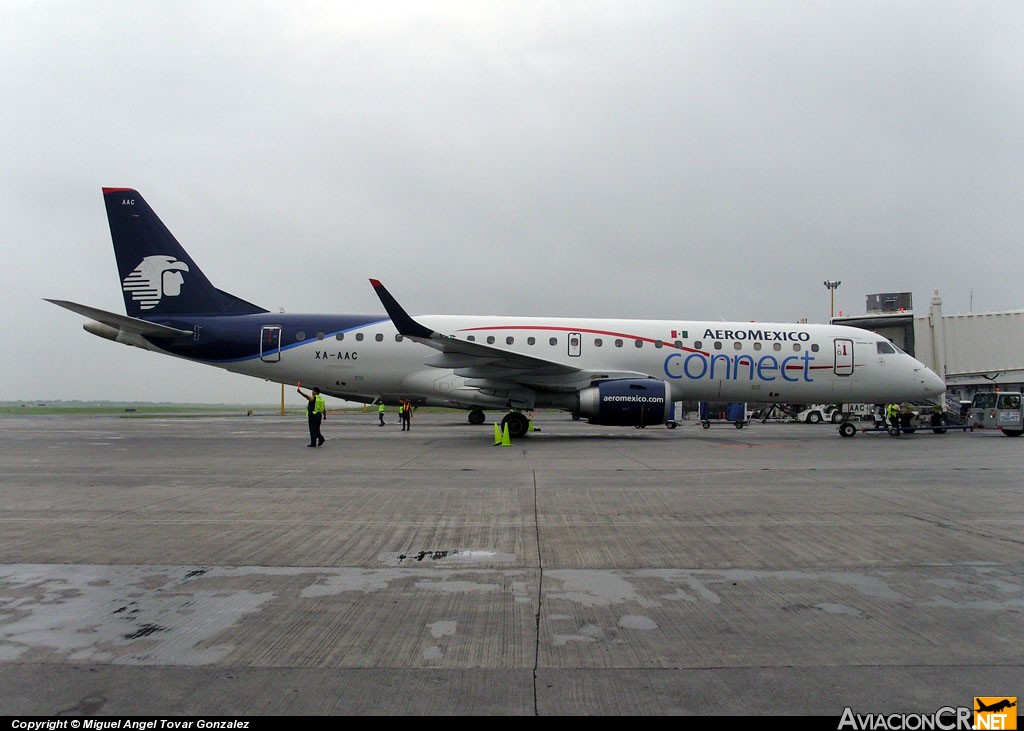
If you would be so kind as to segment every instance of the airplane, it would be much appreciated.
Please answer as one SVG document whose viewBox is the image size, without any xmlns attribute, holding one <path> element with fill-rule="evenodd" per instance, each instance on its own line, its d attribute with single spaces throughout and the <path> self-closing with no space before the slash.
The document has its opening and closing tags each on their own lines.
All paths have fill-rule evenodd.
<svg viewBox="0 0 1024 731">
<path fill-rule="evenodd" d="M 979 712 L 986 712 L 997 713 L 1016 706 L 1017 705 L 1016 701 L 1012 702 L 1008 699 L 1003 699 L 991 705 L 986 705 L 978 699 L 977 701 L 979 708 L 975 710 Z"/>
<path fill-rule="evenodd" d="M 127 315 L 123 315 L 64 300 L 46 300 L 88 318 L 83 329 L 105 339 L 279 383 L 318 385 L 324 394 L 354 402 L 395 405 L 408 398 L 417 406 L 444 406 L 467 410 L 470 423 L 483 424 L 486 409 L 508 410 L 501 425 L 514 440 L 530 433 L 529 412 L 538 408 L 564 410 L 595 425 L 643 427 L 662 424 L 674 429 L 673 405 L 683 400 L 776 403 L 826 403 L 920 401 L 945 394 L 942 378 L 878 334 L 849 326 L 814 324 L 497 316 L 410 315 L 378 278 L 369 280 L 387 314 L 299 314 L 271 312 L 215 287 L 136 189 L 105 186 L 103 194 Z"/>
</svg>

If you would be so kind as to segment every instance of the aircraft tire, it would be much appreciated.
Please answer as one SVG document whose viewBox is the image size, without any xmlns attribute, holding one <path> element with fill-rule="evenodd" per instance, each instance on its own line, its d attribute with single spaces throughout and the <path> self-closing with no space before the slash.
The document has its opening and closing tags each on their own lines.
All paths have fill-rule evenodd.
<svg viewBox="0 0 1024 731">
<path fill-rule="evenodd" d="M 486 418 L 484 410 L 474 409 L 469 412 L 468 417 L 469 423 L 473 425 L 480 425 L 484 423 Z"/>
<path fill-rule="evenodd" d="M 519 412 L 511 412 L 505 416 L 502 420 L 501 426 L 503 431 L 507 426 L 510 439 L 519 439 L 527 436 L 529 432 L 529 419 L 523 414 Z"/>
</svg>

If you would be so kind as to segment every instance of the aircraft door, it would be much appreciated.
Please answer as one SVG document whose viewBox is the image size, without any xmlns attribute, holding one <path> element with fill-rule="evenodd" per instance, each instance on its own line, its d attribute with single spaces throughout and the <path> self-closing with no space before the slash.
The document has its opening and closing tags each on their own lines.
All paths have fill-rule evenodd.
<svg viewBox="0 0 1024 731">
<path fill-rule="evenodd" d="M 835 358 L 834 371 L 837 376 L 852 376 L 854 367 L 854 344 L 852 339 L 840 338 L 835 338 Z"/>
<path fill-rule="evenodd" d="M 281 330 L 281 326 L 263 326 L 261 330 L 260 347 L 261 360 L 265 362 L 276 362 L 280 361 L 280 352 Z"/>
<path fill-rule="evenodd" d="M 581 357 L 582 341 L 582 337 L 581 333 L 575 332 L 571 332 L 568 336 L 568 355 L 571 357 Z"/>
</svg>

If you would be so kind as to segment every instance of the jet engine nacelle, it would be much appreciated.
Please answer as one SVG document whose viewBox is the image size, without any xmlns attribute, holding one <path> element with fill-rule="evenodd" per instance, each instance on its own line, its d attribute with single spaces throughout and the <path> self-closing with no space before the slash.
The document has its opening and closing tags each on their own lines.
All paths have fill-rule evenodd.
<svg viewBox="0 0 1024 731">
<path fill-rule="evenodd" d="M 668 423 L 671 419 L 672 405 L 670 387 L 667 382 L 656 379 L 630 379 L 603 382 L 580 391 L 578 413 L 592 424 L 615 426 L 642 426 Z"/>
</svg>

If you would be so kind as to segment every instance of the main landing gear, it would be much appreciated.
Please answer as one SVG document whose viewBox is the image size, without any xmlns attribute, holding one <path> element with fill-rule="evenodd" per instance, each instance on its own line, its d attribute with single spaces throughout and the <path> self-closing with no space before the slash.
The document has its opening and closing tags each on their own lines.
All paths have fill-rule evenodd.
<svg viewBox="0 0 1024 731">
<path fill-rule="evenodd" d="M 521 412 L 513 411 L 505 415 L 501 422 L 501 429 L 503 433 L 507 426 L 510 439 L 515 439 L 527 436 L 530 430 L 531 423 L 527 415 Z M 468 414 L 468 420 L 471 425 L 480 425 L 485 423 L 486 419 L 485 413 L 483 409 L 471 409 Z"/>
<path fill-rule="evenodd" d="M 530 425 L 530 421 L 525 414 L 518 412 L 509 412 L 502 420 L 501 425 L 502 433 L 507 428 L 510 439 L 515 439 L 525 437 L 529 433 Z"/>
</svg>

